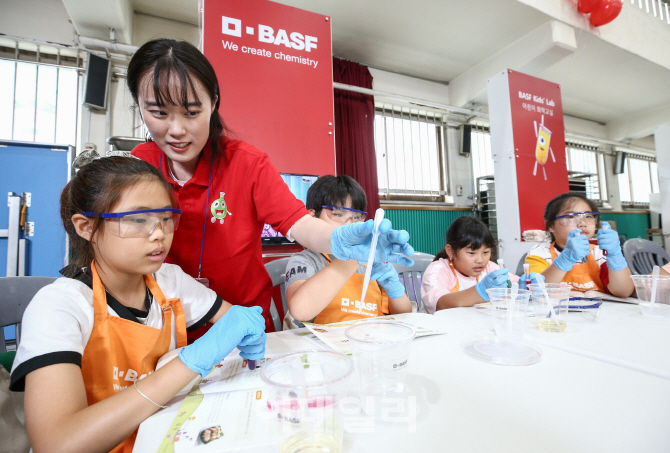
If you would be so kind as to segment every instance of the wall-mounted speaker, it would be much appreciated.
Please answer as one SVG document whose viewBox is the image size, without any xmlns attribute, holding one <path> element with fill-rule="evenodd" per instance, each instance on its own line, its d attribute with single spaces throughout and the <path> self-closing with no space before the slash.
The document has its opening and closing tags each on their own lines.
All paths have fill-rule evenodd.
<svg viewBox="0 0 670 453">
<path fill-rule="evenodd" d="M 471 132 L 472 126 L 467 124 L 461 124 L 459 130 L 460 128 L 460 141 L 459 154 L 466 157 L 469 157 L 471 152 Z"/>
<path fill-rule="evenodd" d="M 84 104 L 92 108 L 106 110 L 107 106 L 107 94 L 111 70 L 111 61 L 93 54 L 89 54 L 86 73 L 86 78 L 84 88 Z"/>
<path fill-rule="evenodd" d="M 626 153 L 622 152 L 616 152 L 614 171 L 615 174 L 623 174 L 625 170 Z"/>
</svg>

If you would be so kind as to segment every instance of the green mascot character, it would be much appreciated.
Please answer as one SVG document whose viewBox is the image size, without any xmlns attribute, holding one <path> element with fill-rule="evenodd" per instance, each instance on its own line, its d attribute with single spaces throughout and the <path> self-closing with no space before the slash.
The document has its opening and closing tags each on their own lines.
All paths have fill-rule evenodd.
<svg viewBox="0 0 670 453">
<path fill-rule="evenodd" d="M 211 205 L 211 213 L 213 217 L 212 217 L 210 222 L 215 223 L 218 219 L 222 225 L 224 220 L 227 215 L 232 215 L 232 213 L 228 211 L 226 202 L 224 199 L 225 192 L 220 192 L 220 197 L 214 201 Z"/>
</svg>

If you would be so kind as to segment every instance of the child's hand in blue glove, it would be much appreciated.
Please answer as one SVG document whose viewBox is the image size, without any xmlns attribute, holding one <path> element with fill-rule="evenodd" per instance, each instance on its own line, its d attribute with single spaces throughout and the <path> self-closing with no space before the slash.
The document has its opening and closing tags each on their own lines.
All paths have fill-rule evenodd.
<svg viewBox="0 0 670 453">
<path fill-rule="evenodd" d="M 531 280 L 530 284 L 536 284 L 540 278 L 542 278 L 541 274 L 536 273 L 532 271 L 529 275 L 530 280 Z M 527 284 L 526 282 L 525 275 L 524 275 L 520 277 L 519 284 L 519 289 L 526 290 L 528 290 Z"/>
<path fill-rule="evenodd" d="M 597 232 L 597 237 L 599 248 L 607 252 L 607 268 L 614 271 L 622 270 L 627 267 L 627 263 L 623 255 L 618 234 L 616 231 L 612 230 L 608 222 L 602 222 L 602 228 Z"/>
<path fill-rule="evenodd" d="M 394 267 L 389 263 L 374 263 L 372 271 L 371 280 L 379 282 L 378 283 L 386 292 L 391 299 L 397 299 L 403 297 L 405 294 L 405 286 L 400 282 L 398 274 Z"/>
<path fill-rule="evenodd" d="M 570 271 L 575 264 L 580 261 L 590 253 L 590 245 L 587 236 L 582 234 L 580 229 L 574 229 L 569 233 L 565 248 L 558 257 L 554 260 L 554 264 L 561 270 L 566 272 Z"/>
<path fill-rule="evenodd" d="M 226 357 L 229 353 L 237 347 L 241 350 L 241 356 L 245 358 L 255 360 L 263 358 L 265 346 L 265 321 L 262 315 L 262 308 L 256 306 L 252 307 L 232 306 L 222 318 L 200 338 L 192 344 L 181 349 L 178 356 L 187 367 L 205 377 L 213 367 Z"/>
<path fill-rule="evenodd" d="M 357 260 L 365 264 L 369 256 L 373 233 L 374 222 L 372 219 L 365 222 L 361 222 L 339 226 L 333 231 L 331 238 L 331 251 L 336 258 L 342 260 Z M 414 262 L 402 255 L 410 256 L 414 255 L 414 249 L 408 244 L 409 234 L 403 230 L 393 230 L 391 223 L 387 218 L 380 223 L 380 234 L 377 245 L 374 259 L 375 263 L 391 262 L 406 266 L 412 266 Z"/>
<path fill-rule="evenodd" d="M 484 276 L 480 282 L 475 287 L 478 293 L 485 301 L 489 301 L 489 297 L 486 291 L 487 289 L 496 288 L 506 288 L 507 286 L 508 274 L 509 270 L 505 268 L 490 272 Z"/>
</svg>

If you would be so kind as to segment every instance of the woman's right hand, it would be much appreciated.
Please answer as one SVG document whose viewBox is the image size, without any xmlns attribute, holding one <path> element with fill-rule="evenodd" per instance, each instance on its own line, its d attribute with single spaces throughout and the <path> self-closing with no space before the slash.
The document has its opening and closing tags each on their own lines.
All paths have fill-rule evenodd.
<svg viewBox="0 0 670 453">
<path fill-rule="evenodd" d="M 181 349 L 179 357 L 188 368 L 198 373 L 204 378 L 216 364 L 222 360 L 233 350 L 237 347 L 241 351 L 240 355 L 250 360 L 258 360 L 264 358 L 266 336 L 265 331 L 265 321 L 262 315 L 262 308 L 257 306 L 251 307 L 245 307 L 236 305 L 231 307 L 221 319 L 217 322 L 201 337 L 192 344 Z"/>
<path fill-rule="evenodd" d="M 566 272 L 570 271 L 575 264 L 580 261 L 590 253 L 590 245 L 587 236 L 582 234 L 581 229 L 575 229 L 570 231 L 564 249 L 558 257 L 554 261 L 554 265 L 561 270 Z"/>
</svg>

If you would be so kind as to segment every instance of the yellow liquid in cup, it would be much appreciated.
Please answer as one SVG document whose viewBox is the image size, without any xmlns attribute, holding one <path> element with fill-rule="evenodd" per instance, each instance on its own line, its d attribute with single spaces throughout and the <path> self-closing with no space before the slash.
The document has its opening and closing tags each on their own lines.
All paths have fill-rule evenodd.
<svg viewBox="0 0 670 453">
<path fill-rule="evenodd" d="M 280 453 L 341 453 L 342 449 L 342 438 L 338 436 L 322 433 L 317 433 L 308 437 L 306 433 L 299 433 L 284 440 L 281 444 L 279 449 Z"/>
<path fill-rule="evenodd" d="M 538 328 L 543 331 L 552 332 L 565 332 L 567 324 L 565 320 L 555 320 L 543 318 L 537 320 Z"/>
</svg>

